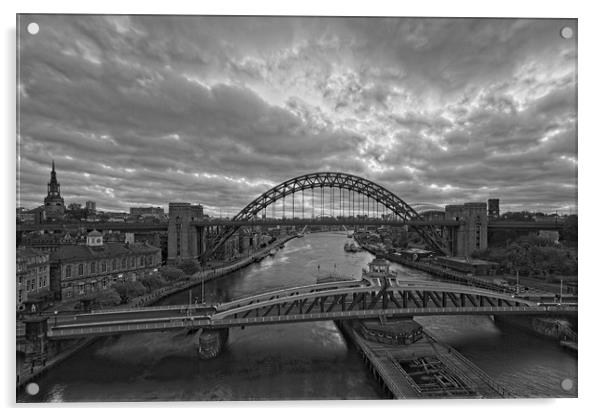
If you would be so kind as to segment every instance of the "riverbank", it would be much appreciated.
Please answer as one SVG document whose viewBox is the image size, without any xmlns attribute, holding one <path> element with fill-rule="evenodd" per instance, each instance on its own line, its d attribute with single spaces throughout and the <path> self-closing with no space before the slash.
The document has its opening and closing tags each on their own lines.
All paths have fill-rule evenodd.
<svg viewBox="0 0 602 416">
<path fill-rule="evenodd" d="M 295 234 L 283 237 L 276 240 L 271 244 L 247 257 L 242 258 L 237 261 L 221 267 L 216 267 L 198 272 L 187 280 L 179 281 L 168 287 L 164 287 L 156 290 L 151 293 L 135 298 L 126 304 L 112 309 L 126 309 L 135 308 L 153 305 L 170 296 L 180 292 L 184 291 L 208 281 L 214 280 L 246 267 L 249 265 L 260 261 L 269 255 L 271 250 L 299 236 Z M 48 358 L 39 364 L 28 368 L 20 372 L 17 366 L 16 386 L 17 392 L 46 372 L 50 369 L 74 354 L 98 340 L 98 336 L 79 340 L 54 356 Z"/>
<path fill-rule="evenodd" d="M 495 284 L 487 279 L 481 278 L 452 270 L 436 265 L 423 262 L 407 260 L 401 256 L 393 254 L 379 252 L 371 246 L 356 239 L 359 245 L 365 250 L 373 254 L 382 256 L 388 260 L 395 263 L 418 270 L 426 272 L 443 280 L 459 283 L 470 286 L 506 293 L 512 293 L 511 289 Z"/>
<path fill-rule="evenodd" d="M 375 255 L 380 255 L 390 261 L 401 265 L 428 273 L 444 281 L 448 281 L 509 294 L 515 294 L 514 289 L 496 284 L 484 278 L 469 275 L 424 262 L 415 262 L 394 254 L 382 253 L 356 239 L 363 249 Z M 556 319 L 540 318 L 528 316 L 496 316 L 496 322 L 501 322 L 527 331 L 533 334 L 563 342 L 567 348 L 573 351 L 577 351 L 577 335 L 572 327 L 576 326 L 576 322 L 566 322 Z M 530 294 L 535 296 L 540 301 L 555 301 L 554 293 L 537 293 L 531 289 Z M 564 298 L 568 301 L 575 301 L 576 297 L 567 294 Z M 522 296 L 528 298 L 526 292 Z"/>
<path fill-rule="evenodd" d="M 345 322 L 336 323 L 346 337 L 360 352 L 366 365 L 379 382 L 380 386 L 388 392 L 390 397 L 397 399 L 444 398 L 501 398 L 516 397 L 506 388 L 501 386 L 474 364 L 450 346 L 438 340 L 431 334 L 425 331 L 423 337 L 414 343 L 405 345 L 390 345 L 368 340 L 362 337 L 355 328 L 355 322 Z M 425 383 L 424 378 L 431 378 L 433 382 Z"/>
</svg>

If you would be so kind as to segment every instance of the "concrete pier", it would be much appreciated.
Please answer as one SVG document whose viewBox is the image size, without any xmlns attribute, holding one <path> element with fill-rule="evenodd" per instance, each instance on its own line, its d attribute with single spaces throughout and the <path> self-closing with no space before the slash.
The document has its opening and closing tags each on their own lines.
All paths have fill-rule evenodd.
<svg viewBox="0 0 602 416">
<path fill-rule="evenodd" d="M 430 334 L 425 331 L 423 339 L 408 345 L 392 345 L 367 340 L 360 335 L 354 322 L 345 321 L 337 324 L 361 353 L 367 365 L 383 387 L 396 399 L 441 398 L 497 398 L 516 397 L 510 391 L 496 383 L 475 365 L 452 348 L 437 340 Z"/>
</svg>

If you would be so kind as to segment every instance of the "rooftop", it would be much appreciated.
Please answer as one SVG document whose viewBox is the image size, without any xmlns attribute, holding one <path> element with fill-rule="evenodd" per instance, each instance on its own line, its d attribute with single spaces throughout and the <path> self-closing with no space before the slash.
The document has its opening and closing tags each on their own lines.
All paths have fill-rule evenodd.
<svg viewBox="0 0 602 416">
<path fill-rule="evenodd" d="M 102 246 L 97 246 L 93 247 L 81 245 L 76 245 L 62 246 L 55 252 L 51 253 L 50 257 L 51 261 L 87 260 L 97 258 L 98 259 L 140 254 L 154 254 L 161 250 L 146 243 L 140 244 L 139 243 L 131 244 L 110 243 Z"/>
<path fill-rule="evenodd" d="M 21 247 L 17 248 L 17 257 L 25 257 L 42 256 L 47 254 L 45 253 L 40 251 L 32 248 L 30 247 Z"/>
</svg>

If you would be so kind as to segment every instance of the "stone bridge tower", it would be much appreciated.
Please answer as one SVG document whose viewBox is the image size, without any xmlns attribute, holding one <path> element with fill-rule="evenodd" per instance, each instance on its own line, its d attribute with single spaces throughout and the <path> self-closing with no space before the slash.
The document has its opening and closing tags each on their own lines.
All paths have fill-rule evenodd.
<svg viewBox="0 0 602 416">
<path fill-rule="evenodd" d="M 462 205 L 447 205 L 445 208 L 445 220 L 451 220 L 462 221 L 461 225 L 451 231 L 451 250 L 452 256 L 458 256 L 463 257 L 470 256 L 474 251 L 487 249 L 488 208 L 487 203 L 466 203 Z"/>
<path fill-rule="evenodd" d="M 205 249 L 204 229 L 191 224 L 196 220 L 202 219 L 203 215 L 203 206 L 180 202 L 171 202 L 169 206 L 168 239 L 168 256 L 167 260 L 168 264 L 177 264 L 184 260 L 197 259 Z"/>
</svg>

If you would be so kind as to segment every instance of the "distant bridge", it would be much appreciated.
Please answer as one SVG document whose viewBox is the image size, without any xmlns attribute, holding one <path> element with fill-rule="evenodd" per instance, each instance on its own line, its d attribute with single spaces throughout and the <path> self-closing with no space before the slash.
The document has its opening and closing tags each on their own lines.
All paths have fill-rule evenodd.
<svg viewBox="0 0 602 416">
<path fill-rule="evenodd" d="M 218 226 L 222 227 L 231 226 L 235 227 L 250 226 L 298 226 L 313 225 L 334 226 L 338 225 L 353 226 L 391 226 L 396 227 L 405 225 L 412 226 L 431 226 L 459 227 L 465 223 L 460 220 L 415 220 L 405 221 L 394 219 L 364 218 L 352 218 L 348 217 L 338 218 L 327 218 L 274 218 L 239 220 L 215 218 L 191 221 L 191 225 L 201 227 Z M 17 224 L 16 232 L 47 231 L 63 231 L 83 229 L 88 230 L 107 230 L 127 232 L 141 232 L 168 231 L 168 222 L 154 223 L 96 222 L 79 222 L 76 223 Z M 528 222 L 497 220 L 488 222 L 488 228 L 495 229 L 518 230 L 559 230 L 563 228 L 563 223 L 543 222 Z"/>
<path fill-rule="evenodd" d="M 183 305 L 100 311 L 89 313 L 49 317 L 47 335 L 51 339 L 71 338 L 179 329 L 216 329 L 240 326 L 330 320 L 361 319 L 383 317 L 406 317 L 430 315 L 496 315 L 507 314 L 568 315 L 577 314 L 577 304 L 543 304 L 533 301 L 487 290 L 447 283 L 422 281 L 407 281 L 396 279 L 386 279 L 370 283 L 365 280 L 324 283 L 272 291 L 216 305 Z"/>
</svg>

